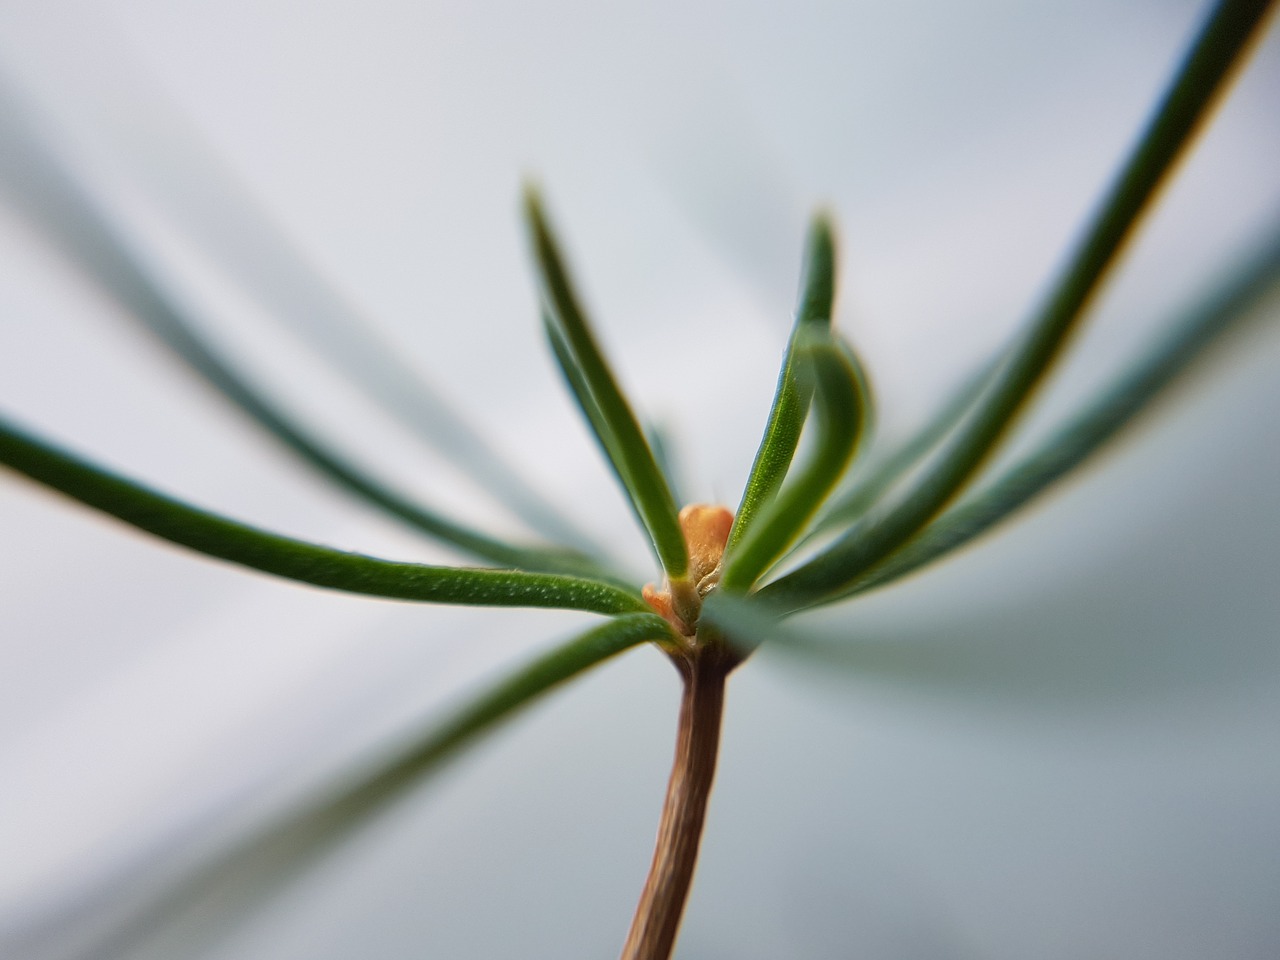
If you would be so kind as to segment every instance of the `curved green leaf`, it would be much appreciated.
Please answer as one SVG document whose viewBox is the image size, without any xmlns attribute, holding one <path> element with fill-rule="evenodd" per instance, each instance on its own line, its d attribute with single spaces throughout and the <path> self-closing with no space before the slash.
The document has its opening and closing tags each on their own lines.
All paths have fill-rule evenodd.
<svg viewBox="0 0 1280 960">
<path fill-rule="evenodd" d="M 811 224 L 807 240 L 800 300 L 794 325 L 784 356 L 770 413 L 729 536 L 728 549 L 732 550 L 743 537 L 758 513 L 772 501 L 787 474 L 796 451 L 811 398 L 811 390 L 797 375 L 795 354 L 799 338 L 809 329 L 830 329 L 836 282 L 836 247 L 833 224 L 826 215 L 817 215 Z"/>
<path fill-rule="evenodd" d="M 749 591 L 761 574 L 772 565 L 803 528 L 845 470 L 864 431 L 870 405 L 866 378 L 825 330 L 807 330 L 797 345 L 797 359 L 802 379 L 815 383 L 817 432 L 811 457 L 752 523 L 738 544 L 727 551 L 720 586 L 726 592 Z"/>
<path fill-rule="evenodd" d="M 108 935 L 94 937 L 95 955 L 132 955 L 141 944 L 155 945 L 151 938 L 168 934 L 189 945 L 190 931 L 169 931 L 208 897 L 216 897 L 221 909 L 256 910 L 291 876 L 319 862 L 326 854 L 413 791 L 463 749 L 489 733 L 546 694 L 589 669 L 641 643 L 670 637 L 670 625 L 653 613 L 625 615 L 599 625 L 539 657 L 419 731 L 403 736 L 399 744 L 353 768 L 344 779 L 303 799 L 290 812 L 219 849 L 211 860 L 176 876 L 164 876 L 166 863 L 144 863 L 113 884 L 108 896 L 116 897 L 122 887 L 136 905 Z M 48 922 L 60 935 L 69 922 L 63 912 Z M 47 932 L 27 929 L 24 934 L 33 941 L 48 942 Z M 79 904 L 77 920 L 96 905 Z"/>
<path fill-rule="evenodd" d="M 551 337 L 560 363 L 580 405 L 614 465 L 615 472 L 649 536 L 665 572 L 674 580 L 683 579 L 688 569 L 687 549 L 678 519 L 676 504 L 636 419 L 590 329 L 535 190 L 525 190 L 525 210 L 546 313 L 562 340 Z"/>
<path fill-rule="evenodd" d="M 796 632 L 793 627 L 784 623 L 787 613 L 784 609 L 760 599 L 760 594 L 738 595 L 717 590 L 707 594 L 701 611 L 700 624 L 706 622 L 717 631 L 718 635 L 745 659 L 764 643 L 787 639 Z"/>
<path fill-rule="evenodd" d="M 1249 319 L 1259 300 L 1280 281 L 1280 235 L 1275 236 L 1257 260 L 1187 315 L 1183 322 L 1085 407 L 1033 450 L 938 517 L 892 558 L 847 589 L 843 596 L 864 592 L 902 577 L 971 541 L 1013 514 L 1081 465 L 1128 427 L 1185 374 L 1192 365 L 1207 358 L 1211 348 Z"/>
<path fill-rule="evenodd" d="M 207 555 L 278 576 L 330 589 L 397 599 L 450 604 L 568 608 L 606 614 L 641 612 L 649 610 L 637 593 L 610 582 L 555 574 L 508 570 L 442 567 L 389 561 L 331 549 L 266 532 L 190 506 L 119 477 L 50 446 L 0 419 L 0 463 L 64 494 L 156 536 Z"/>
<path fill-rule="evenodd" d="M 1266 0 L 1223 0 L 1198 37 L 1170 89 L 1101 206 L 1099 212 L 1045 304 L 975 410 L 930 470 L 896 504 L 856 525 L 816 557 L 763 589 L 774 599 L 797 609 L 837 597 L 868 571 L 904 545 L 960 491 L 986 461 L 1056 357 L 1154 195 L 1199 128 L 1271 4 Z"/>
<path fill-rule="evenodd" d="M 21 188 L 21 205 L 44 227 L 55 234 L 70 255 L 106 289 L 121 305 L 195 372 L 299 458 L 330 481 L 433 538 L 486 561 L 527 569 L 583 572 L 596 568 L 585 556 L 566 549 L 526 547 L 501 540 L 454 521 L 382 483 L 351 463 L 294 421 L 215 350 L 197 331 L 162 283 L 132 251 L 127 234 L 110 221 L 52 155 L 46 156 L 38 150 L 39 139 L 28 142 L 11 131 L 7 139 L 21 139 L 25 147 L 0 164 L 0 173 Z M 24 164 L 18 165 L 28 151 L 37 151 Z M 1 159 L 10 151 L 0 150 Z"/>
<path fill-rule="evenodd" d="M 618 444 L 618 438 L 610 428 L 583 376 L 582 369 L 574 360 L 571 350 L 562 329 L 543 311 L 543 327 L 559 370 L 570 393 L 592 432 L 598 446 L 615 478 L 625 491 L 630 483 L 624 476 L 625 462 Z M 638 522 L 643 528 L 644 522 L 633 498 L 628 499 Z"/>
<path fill-rule="evenodd" d="M 685 494 L 688 480 L 681 475 L 677 438 L 669 424 L 651 421 L 646 424 L 645 434 L 656 463 L 677 503 L 686 503 L 691 502 Z"/>
<path fill-rule="evenodd" d="M 870 462 L 865 472 L 852 471 L 845 486 L 826 503 L 803 542 L 814 536 L 846 527 L 860 518 L 948 435 L 972 408 L 1005 357 L 1003 350 L 963 380 L 936 412 L 917 432 L 879 459 L 874 445 L 869 453 Z"/>
<path fill-rule="evenodd" d="M 523 480 L 446 401 L 378 339 L 366 322 L 311 268 L 230 176 L 197 149 L 180 150 L 181 163 L 167 165 L 165 175 L 191 179 L 184 190 L 170 190 L 162 194 L 222 266 L 259 298 L 272 316 L 375 402 L 536 531 L 557 540 L 591 549 L 588 539 Z M 339 459 L 294 427 L 214 351 L 184 307 L 170 293 L 161 270 L 145 255 L 128 229 L 89 188 L 70 154 L 55 142 L 15 90 L 0 85 L 0 178 L 24 213 L 166 345 L 232 401 L 312 465 L 348 489 L 428 533 L 496 563 L 509 561 L 457 541 L 458 529 L 432 512 L 387 492 L 371 480 L 353 483 L 351 466 L 335 471 Z"/>
</svg>

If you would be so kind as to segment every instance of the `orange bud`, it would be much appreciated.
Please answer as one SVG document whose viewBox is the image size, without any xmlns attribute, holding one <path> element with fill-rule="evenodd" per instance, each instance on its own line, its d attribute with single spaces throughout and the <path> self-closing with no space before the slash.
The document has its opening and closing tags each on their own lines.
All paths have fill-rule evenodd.
<svg viewBox="0 0 1280 960">
<path fill-rule="evenodd" d="M 698 585 L 719 566 L 733 522 L 733 513 L 725 507 L 705 504 L 690 504 L 679 512 L 679 520 L 689 552 L 690 568 L 689 580 Z"/>
</svg>

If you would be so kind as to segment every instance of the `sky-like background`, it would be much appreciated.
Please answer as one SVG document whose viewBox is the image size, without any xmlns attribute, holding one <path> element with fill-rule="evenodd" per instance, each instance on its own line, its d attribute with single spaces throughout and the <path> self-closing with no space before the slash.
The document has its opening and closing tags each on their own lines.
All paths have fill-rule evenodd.
<svg viewBox="0 0 1280 960">
<path fill-rule="evenodd" d="M 34 122 L 173 281 L 211 335 L 298 411 L 406 485 L 473 520 L 512 530 L 515 522 L 377 411 L 272 319 L 271 295 L 305 301 L 306 290 L 253 282 L 282 275 L 265 235 L 248 233 L 209 178 L 253 204 L 404 361 L 422 372 L 545 491 L 647 578 L 646 547 L 562 389 L 542 341 L 517 206 L 524 179 L 541 184 L 610 353 L 639 406 L 672 429 L 693 500 L 734 501 L 750 466 L 788 328 L 807 217 L 825 206 L 842 226 L 839 324 L 865 356 L 881 396 L 885 434 L 909 430 L 1034 307 L 1205 12 L 1189 2 L 480 3 L 0 1 L 0 150 L 22 150 L 21 128 Z M 819 619 L 868 655 L 835 664 L 767 648 L 732 680 L 717 788 L 680 958 L 1272 958 L 1280 948 L 1280 383 L 1275 323 L 1248 330 L 1135 436 L 1020 521 L 933 570 Z M 0 954 L 33 960 L 86 956 L 231 958 L 592 957 L 616 954 L 643 878 L 669 763 L 678 689 L 674 672 L 650 649 L 631 652 L 541 704 L 286 884 L 224 890 L 139 936 L 105 941 L 113 918 L 159 869 L 179 868 L 588 620 L 568 613 L 437 609 L 326 594 L 184 555 L 3 474 L 0 496 Z M 10 178 L 0 222 L 0 410 L 73 448 L 190 501 L 299 537 L 405 560 L 451 558 L 325 487 L 187 374 L 22 215 L 22 185 Z M 1050 425 L 1280 220 L 1280 34 L 1272 26 L 1027 425 Z"/>
</svg>

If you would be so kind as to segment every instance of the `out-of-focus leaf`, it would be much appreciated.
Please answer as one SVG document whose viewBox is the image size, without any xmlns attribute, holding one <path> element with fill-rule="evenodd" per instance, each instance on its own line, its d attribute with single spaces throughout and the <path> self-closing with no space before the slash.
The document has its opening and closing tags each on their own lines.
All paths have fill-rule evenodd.
<svg viewBox="0 0 1280 960">
<path fill-rule="evenodd" d="M 1271 4 L 1266 0 L 1222 0 L 1200 32 L 1154 116 L 1109 191 L 1076 252 L 994 382 L 931 469 L 891 506 L 868 516 L 814 558 L 764 588 L 772 600 L 798 609 L 841 595 L 866 572 L 903 546 L 958 494 L 989 457 L 1052 364 L 1157 191 L 1202 124 Z"/>
<path fill-rule="evenodd" d="M 901 578 L 990 530 L 1082 465 L 1136 421 L 1195 364 L 1208 358 L 1210 349 L 1256 314 L 1259 300 L 1280 281 L 1280 233 L 1262 248 L 1262 255 L 1194 309 L 1172 331 L 1034 449 L 940 515 L 891 559 L 873 570 L 844 595 L 859 593 Z"/>
<path fill-rule="evenodd" d="M 879 459 L 874 444 L 863 459 L 869 459 L 865 471 L 852 470 L 842 490 L 833 495 L 821 510 L 805 539 L 846 527 L 857 520 L 942 441 L 960 422 L 972 407 L 1004 357 L 1002 352 L 965 379 L 945 401 L 935 414 L 915 433 Z"/>
<path fill-rule="evenodd" d="M 290 877 L 306 869 L 418 787 L 452 757 L 549 692 L 596 665 L 642 643 L 671 637 L 668 623 L 652 613 L 627 614 L 594 627 L 536 659 L 415 734 L 405 735 L 399 744 L 352 767 L 343 780 L 302 799 L 288 813 L 227 844 L 204 863 L 185 869 L 164 863 L 144 863 L 99 895 L 99 903 L 83 904 L 73 920 L 61 915 L 45 924 L 35 923 L 0 946 L 14 950 L 12 956 L 26 956 L 28 949 L 83 937 L 92 944 L 85 952 L 61 951 L 59 956 L 96 957 L 126 955 L 183 922 L 184 913 L 216 896 L 221 915 L 260 910 Z M 100 928 L 85 938 L 76 926 L 96 921 Z M 176 937 L 189 947 L 191 934 L 179 932 Z"/>
<path fill-rule="evenodd" d="M 64 168 L 56 154 L 43 149 L 34 131 L 0 88 L 0 147 L 0 179 L 7 181 L 20 208 L 57 239 L 62 248 L 136 319 L 216 390 L 303 461 L 337 485 L 435 539 L 489 562 L 536 570 L 585 571 L 594 566 L 586 557 L 568 549 L 527 547 L 510 543 L 463 525 L 397 491 L 346 459 L 290 416 L 230 363 L 201 335 L 160 279 L 131 248 L 127 235 Z"/>
<path fill-rule="evenodd" d="M 373 332 L 372 328 L 316 270 L 309 265 L 229 172 L 190 142 L 195 134 L 175 128 L 178 121 L 153 118 L 170 140 L 162 174 L 147 181 L 184 230 L 268 309 L 267 313 L 404 426 L 537 532 L 551 539 L 591 550 L 590 540 L 532 488 L 445 399 Z M 32 221 L 59 241 L 74 258 L 169 346 L 221 390 L 226 390 L 228 364 L 207 362 L 212 351 L 196 324 L 167 292 L 164 273 L 138 248 L 130 231 L 91 190 L 69 151 L 60 147 L 15 87 L 0 75 L 0 183 Z M 193 355 L 190 341 L 202 341 L 203 362 Z M 222 376 L 209 376 L 217 365 L 225 369 Z M 243 407 L 242 397 L 229 397 Z"/>
<path fill-rule="evenodd" d="M 676 502 L 681 503 L 690 502 L 685 491 L 686 478 L 682 477 L 675 436 L 667 424 L 650 421 L 647 425 L 645 433 L 655 460 Z"/>
</svg>

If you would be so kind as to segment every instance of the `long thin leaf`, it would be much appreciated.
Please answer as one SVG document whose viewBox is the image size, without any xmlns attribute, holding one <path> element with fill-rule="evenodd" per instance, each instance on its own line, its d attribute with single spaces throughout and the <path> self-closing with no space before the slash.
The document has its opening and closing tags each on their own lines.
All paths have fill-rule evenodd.
<svg viewBox="0 0 1280 960">
<path fill-rule="evenodd" d="M 1045 645 L 996 643 L 990 636 L 966 636 L 961 643 L 947 632 L 935 632 L 929 643 L 905 642 L 899 637 L 887 637 L 786 622 L 754 599 L 720 594 L 709 597 L 702 615 L 744 659 L 762 646 L 821 671 L 824 677 L 836 675 L 875 684 L 882 689 L 886 681 L 935 694 L 966 694 L 988 698 L 996 692 L 1008 695 L 1017 684 L 1019 696 L 1040 700 L 1045 694 L 1042 665 L 1040 678 L 1026 668 L 1028 658 L 1048 661 L 1056 682 L 1066 670 L 1087 674 L 1092 694 L 1101 686 L 1096 666 L 1082 670 L 1078 651 L 1073 650 L 1067 666 L 1060 657 L 1046 656 Z M 1023 662 L 1010 670 L 1011 660 L 1020 657 Z M 1029 681 L 1036 685 L 1033 694 L 1024 689 Z M 1132 697 L 1132 683 L 1126 689 L 1126 697 Z M 1099 657 L 1107 667 L 1115 665 Z"/>
<path fill-rule="evenodd" d="M 836 245 L 832 223 L 826 215 L 817 215 L 812 222 L 807 239 L 800 298 L 796 318 L 783 359 L 769 416 L 729 536 L 727 551 L 732 551 L 753 523 L 757 514 L 774 499 L 794 458 L 811 398 L 811 391 L 797 376 L 795 355 L 798 342 L 809 330 L 830 330 L 836 283 Z"/>
<path fill-rule="evenodd" d="M 626 490 L 629 482 L 621 471 L 625 469 L 625 462 L 618 446 L 618 438 L 610 428 L 585 379 L 581 368 L 575 361 L 570 347 L 561 328 L 544 312 L 543 317 L 544 330 L 565 384 L 588 425 L 601 453 L 619 484 Z M 629 500 L 638 521 L 643 527 L 643 520 L 633 500 Z"/>
<path fill-rule="evenodd" d="M 744 658 L 766 643 L 789 639 L 803 633 L 784 621 L 788 611 L 761 599 L 759 594 L 744 596 L 718 590 L 707 594 L 701 612 L 701 622 L 709 625 Z"/>
<path fill-rule="evenodd" d="M 960 491 L 986 461 L 1056 357 L 1154 195 L 1199 128 L 1271 5 L 1270 0 L 1226 0 L 1219 4 L 1195 42 L 1170 89 L 1100 208 L 1099 212 L 1044 306 L 1030 325 L 1025 339 L 932 469 L 893 506 L 857 524 L 823 553 L 763 589 L 774 599 L 799 608 L 839 595 L 861 576 L 905 544 Z"/>
<path fill-rule="evenodd" d="M 554 357 L 565 383 L 590 429 L 604 460 L 620 486 L 625 490 L 628 484 L 621 473 L 623 461 L 620 452 L 614 449 L 617 439 L 608 426 L 588 386 L 583 378 L 581 368 L 575 362 L 562 330 L 543 311 L 543 326 Z M 643 530 L 645 525 L 633 499 L 628 498 L 628 503 L 639 527 Z"/>
<path fill-rule="evenodd" d="M 683 477 L 677 446 L 677 439 L 669 424 L 651 421 L 645 427 L 645 434 L 659 469 L 664 477 L 675 501 L 680 504 L 690 502 L 686 494 L 687 488 L 687 478 Z"/>
<path fill-rule="evenodd" d="M 870 404 L 866 380 L 850 362 L 847 355 L 825 331 L 809 330 L 798 345 L 797 362 L 816 386 L 815 408 L 817 429 L 812 456 L 753 522 L 741 540 L 727 553 L 720 585 L 725 592 L 744 592 L 750 589 L 762 573 L 772 565 L 800 532 L 845 470 L 864 431 Z"/>
<path fill-rule="evenodd" d="M 859 416 L 862 422 L 860 435 L 855 446 L 850 464 L 854 464 L 866 456 L 879 428 L 879 410 L 873 382 L 860 353 L 847 338 L 833 332 L 833 343 L 843 356 L 845 362 L 854 375 L 860 403 Z"/>
<path fill-rule="evenodd" d="M 961 421 L 972 408 L 1005 356 L 1003 351 L 963 380 L 945 400 L 934 415 L 912 435 L 878 460 L 876 448 L 872 447 L 870 455 L 873 460 L 864 472 L 852 471 L 846 487 L 832 497 L 824 506 L 803 542 L 817 535 L 846 527 L 857 520 L 934 449 Z"/>
<path fill-rule="evenodd" d="M 1276 321 L 1275 314 L 1259 314 L 1260 303 L 1280 285 L 1280 230 L 1240 270 L 1185 315 L 1175 328 L 1080 411 L 1035 448 L 975 493 L 941 515 L 921 535 L 844 595 L 849 597 L 897 580 L 986 532 L 1040 495 L 1131 427 L 1199 364 L 1210 360 L 1216 346 L 1254 320 Z M 746 655 L 764 642 L 775 642 L 799 651 L 825 651 L 839 644 L 834 638 L 823 638 L 783 622 L 788 611 L 755 597 L 743 598 L 716 592 L 707 598 L 701 615 Z"/>
<path fill-rule="evenodd" d="M 80 904 L 71 923 L 63 913 L 31 924 L 6 946 L 18 957 L 34 946 L 74 938 L 76 932 L 91 942 L 92 956 L 123 955 L 165 933 L 204 898 L 216 896 L 221 909 L 259 910 L 288 877 L 306 869 L 418 787 L 462 749 L 473 744 L 549 692 L 591 668 L 643 642 L 669 638 L 670 626 L 654 613 L 624 615 L 597 626 L 541 656 L 419 732 L 404 737 L 401 745 L 363 761 L 341 781 L 311 795 L 282 817 L 221 848 L 212 859 L 191 870 L 166 869 L 166 863 L 145 863 L 112 886 L 97 903 Z M 110 931 L 86 937 L 74 927 L 95 920 Z M 178 929 L 176 937 L 189 947 L 189 933 Z M 122 920 L 120 899 L 126 899 Z"/>
<path fill-rule="evenodd" d="M 136 319 L 202 378 L 287 449 L 330 481 L 410 526 L 479 559 L 525 569 L 585 572 L 597 567 L 585 557 L 567 549 L 528 547 L 507 542 L 459 523 L 396 490 L 362 470 L 294 420 L 220 354 L 199 332 L 167 289 L 130 250 L 128 239 L 61 169 L 53 159 L 45 158 L 29 143 L 21 151 L 0 150 L 0 174 L 19 187 L 18 202 L 42 228 L 53 234 L 66 251 Z M 26 143 L 25 130 L 5 133 L 5 145 Z"/>
<path fill-rule="evenodd" d="M 637 593 L 610 582 L 562 575 L 511 570 L 442 567 L 384 560 L 327 548 L 263 531 L 190 506 L 112 474 L 49 445 L 0 418 L 0 463 L 64 494 L 156 536 L 203 554 L 282 577 L 330 589 L 404 600 L 469 605 L 547 607 L 584 610 L 608 615 L 648 610 Z"/>
<path fill-rule="evenodd" d="M 1156 345 L 1094 400 L 1001 474 L 941 514 L 903 549 L 845 592 L 844 596 L 866 591 L 901 578 L 978 537 L 1006 519 L 1082 465 L 1133 424 L 1195 364 L 1208 358 L 1210 349 L 1252 317 L 1259 300 L 1280 281 L 1280 233 L 1254 262 L 1187 315 L 1174 331 Z"/>
<path fill-rule="evenodd" d="M 1249 626 L 1215 633 L 1214 610 L 1220 620 L 1230 600 L 1219 587 L 1233 578 L 1229 572 L 1205 582 L 1190 576 L 1181 578 L 1188 595 L 1162 598 L 1159 612 L 1143 608 L 1143 599 L 1112 597 L 1099 609 L 1079 610 L 1079 590 L 1070 590 L 1047 606 L 1043 597 L 1023 607 L 1014 596 L 999 609 L 949 618 L 944 628 L 924 623 L 864 629 L 827 618 L 825 623 L 772 620 L 747 598 L 720 596 L 721 601 L 740 600 L 742 606 L 734 611 L 709 601 L 702 618 L 715 617 L 726 625 L 721 630 L 741 656 L 763 644 L 772 660 L 761 667 L 775 668 L 786 661 L 813 671 L 827 682 L 848 682 L 853 695 L 894 691 L 926 697 L 931 704 L 957 700 L 1021 723 L 1039 715 L 1095 718 L 1111 710 L 1130 717 L 1136 705 L 1151 698 L 1163 704 L 1196 702 L 1211 690 L 1241 686 L 1261 672 L 1273 672 L 1272 643 L 1247 641 Z M 1163 624 L 1157 643 L 1148 632 L 1127 630 L 1117 622 L 1117 610 L 1139 611 Z M 1166 565 L 1161 578 L 1179 575 Z"/>
<path fill-rule="evenodd" d="M 590 540 L 534 490 L 447 401 L 374 334 L 369 324 L 305 261 L 231 175 L 176 129 L 177 119 L 160 123 L 173 142 L 162 173 L 148 180 L 180 222 L 223 268 L 261 301 L 271 316 L 372 400 L 534 530 L 557 541 L 591 549 Z M 139 288 L 151 289 L 140 301 L 124 302 L 154 329 L 154 294 L 164 301 L 165 325 L 179 324 L 199 340 L 194 324 L 166 293 L 163 273 L 137 245 L 131 233 L 93 193 L 69 152 L 58 147 L 18 92 L 0 76 L 0 178 L 34 223 L 57 237 L 89 272 L 121 284 L 113 292 L 137 295 Z M 175 175 L 180 184 L 163 189 Z M 161 336 L 172 349 L 179 345 Z"/>
<path fill-rule="evenodd" d="M 578 395 L 579 404 L 588 415 L 593 404 L 599 417 L 592 425 L 601 438 L 601 444 L 614 462 L 615 472 L 648 533 L 659 561 L 672 581 L 685 578 L 688 567 L 687 547 L 677 517 L 677 506 L 634 415 L 594 337 L 571 284 L 565 264 L 536 193 L 530 188 L 525 195 L 525 210 L 546 309 L 567 350 L 562 360 L 577 368 L 573 374 L 565 373 L 576 393 L 584 389 L 589 396 Z"/>
</svg>

